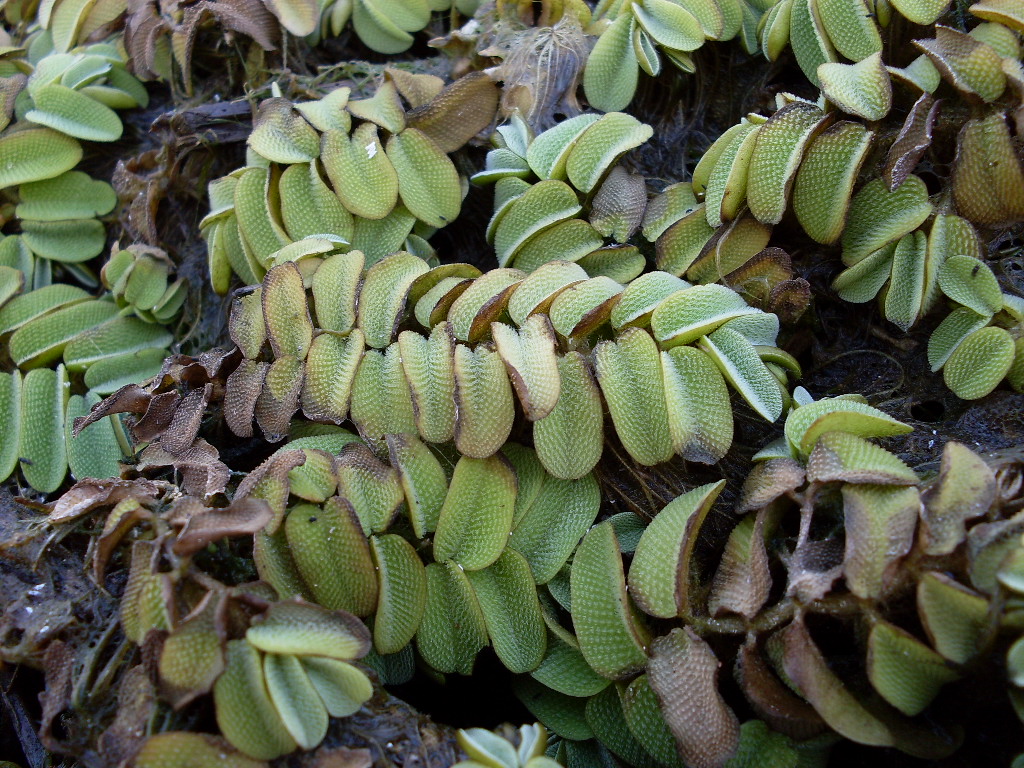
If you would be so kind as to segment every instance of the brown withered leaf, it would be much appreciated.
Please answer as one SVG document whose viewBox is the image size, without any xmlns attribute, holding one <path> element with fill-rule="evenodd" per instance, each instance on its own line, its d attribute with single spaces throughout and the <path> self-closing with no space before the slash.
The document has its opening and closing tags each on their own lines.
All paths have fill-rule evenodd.
<svg viewBox="0 0 1024 768">
<path fill-rule="evenodd" d="M 304 464 L 306 458 L 305 451 L 298 449 L 278 451 L 249 473 L 241 482 L 236 490 L 235 497 L 236 502 L 251 495 L 264 500 L 268 503 L 273 513 L 273 518 L 266 526 L 267 533 L 272 534 L 277 530 L 284 518 L 290 488 L 289 471 Z"/>
<path fill-rule="evenodd" d="M 280 39 L 280 25 L 261 0 L 203 0 L 186 8 L 182 27 L 188 29 L 190 23 L 194 24 L 187 32 L 188 41 L 185 50 L 186 61 L 190 64 L 192 51 L 199 23 L 206 13 L 211 14 L 225 30 L 238 32 L 250 38 L 266 51 L 275 50 L 278 46 Z M 186 71 L 183 76 L 186 83 L 191 80 L 190 72 Z M 190 16 L 194 16 L 195 22 L 190 22 Z"/>
<path fill-rule="evenodd" d="M 252 109 L 248 100 L 201 103 L 191 108 L 182 108 L 163 114 L 154 121 L 153 130 L 167 131 L 167 143 L 172 143 L 181 150 L 186 150 L 198 145 L 210 147 L 244 142 L 251 132 Z"/>
<path fill-rule="evenodd" d="M 781 248 L 770 247 L 764 249 L 727 276 L 728 286 L 748 297 L 748 301 L 752 300 L 762 309 L 769 301 L 771 289 L 780 283 L 793 278 L 792 260 L 789 254 Z"/>
<path fill-rule="evenodd" d="M 254 616 L 264 613 L 272 603 L 278 600 L 279 596 L 275 588 L 265 581 L 256 581 L 239 585 L 229 588 L 229 598 L 227 602 L 227 612 L 226 617 L 228 637 L 236 637 L 243 636 L 246 630 L 251 624 Z"/>
<path fill-rule="evenodd" d="M 159 438 L 172 422 L 176 410 L 180 401 L 180 396 L 175 390 L 163 392 L 152 396 L 145 413 L 136 423 L 130 425 L 129 430 L 135 443 L 150 442 Z"/>
<path fill-rule="evenodd" d="M 174 499 L 169 508 L 163 511 L 161 515 L 162 519 L 177 531 L 181 530 L 193 516 L 209 508 L 203 500 L 191 496 L 183 495 Z"/>
<path fill-rule="evenodd" d="M 454 152 L 490 126 L 497 112 L 499 89 L 493 79 L 483 72 L 474 72 L 457 79 L 447 86 L 428 103 L 409 112 L 406 117 L 407 126 L 418 129 L 430 138 L 446 153 Z"/>
<path fill-rule="evenodd" d="M 675 737 L 679 754 L 685 764 L 697 768 L 722 768 L 734 754 L 739 742 L 739 721 L 719 692 L 717 684 L 719 662 L 708 644 L 688 627 L 676 629 L 652 641 L 647 671 L 649 682 L 659 701 L 666 722 Z"/>
<path fill-rule="evenodd" d="M 141 747 L 148 729 L 148 724 L 154 716 L 157 704 L 155 690 L 145 666 L 141 664 L 133 667 L 124 674 L 121 680 L 118 697 L 118 705 L 114 721 L 100 736 L 97 743 L 98 750 L 108 765 L 118 765 L 134 756 Z"/>
<path fill-rule="evenodd" d="M 645 178 L 639 174 L 631 174 L 620 165 L 615 165 L 608 174 L 593 199 L 590 217 L 590 223 L 602 236 L 614 238 L 616 242 L 624 243 L 636 232 L 643 220 L 647 198 Z"/>
<path fill-rule="evenodd" d="M 200 31 L 206 29 L 226 39 L 229 32 L 237 32 L 252 39 L 264 50 L 275 50 L 280 38 L 280 25 L 261 0 L 202 0 L 196 3 L 180 3 L 176 0 L 128 0 L 125 27 L 125 46 L 135 73 L 143 79 L 157 79 L 166 75 L 166 69 L 170 62 L 163 58 L 170 48 L 181 70 L 182 82 L 187 93 L 191 95 L 193 52 Z"/>
<path fill-rule="evenodd" d="M 255 403 L 255 418 L 268 442 L 278 442 L 286 437 L 290 426 L 291 417 L 298 409 L 298 401 L 305 373 L 305 362 L 293 356 L 284 356 L 275 360 L 267 370 L 263 385 Z"/>
<path fill-rule="evenodd" d="M 792 692 L 775 674 L 766 663 L 755 639 L 751 637 L 745 642 L 736 658 L 734 675 L 744 694 L 758 716 L 773 729 L 798 740 L 809 739 L 825 731 L 828 727 L 812 706 Z"/>
<path fill-rule="evenodd" d="M 803 277 L 794 277 L 790 254 L 781 248 L 770 247 L 764 249 L 732 272 L 726 278 L 726 284 L 744 296 L 750 304 L 777 315 L 783 323 L 794 324 L 808 307 L 811 296 L 810 285 Z"/>
<path fill-rule="evenodd" d="M 160 446 L 172 454 L 181 453 L 189 448 L 195 441 L 213 389 L 212 384 L 207 383 L 204 387 L 190 391 L 180 400 L 169 425 L 160 437 Z"/>
<path fill-rule="evenodd" d="M 159 242 L 157 222 L 157 213 L 161 199 L 165 196 L 168 185 L 167 172 L 171 165 L 170 156 L 173 151 L 173 144 L 166 144 L 158 150 L 149 150 L 129 158 L 118 160 L 110 181 L 123 205 L 121 222 L 130 237 L 148 242 Z"/>
<path fill-rule="evenodd" d="M 224 590 L 210 590 L 184 620 L 169 633 L 162 646 L 158 664 L 161 695 L 176 709 L 180 709 L 197 697 L 210 691 L 214 683 L 224 669 L 224 647 L 227 637 L 226 612 L 227 596 Z"/>
<path fill-rule="evenodd" d="M 143 503 L 156 500 L 169 486 L 165 483 L 157 482 L 142 478 L 130 480 L 86 478 L 78 482 L 51 504 L 48 519 L 49 523 L 61 523 L 73 521 L 99 506 L 112 506 L 126 498 L 134 498 Z"/>
<path fill-rule="evenodd" d="M 107 416 L 120 413 L 145 414 L 150 405 L 152 396 L 150 392 L 137 384 L 129 384 L 122 387 L 95 405 L 87 416 L 76 418 L 73 424 L 73 434 L 76 438 L 84 428 Z"/>
<path fill-rule="evenodd" d="M 219 454 L 215 448 L 200 437 L 187 449 L 177 454 L 171 454 L 157 444 L 152 444 L 143 450 L 136 468 L 141 472 L 149 469 L 171 467 L 180 472 L 182 477 L 181 488 L 186 494 L 208 498 L 224 491 L 230 478 L 230 470 L 219 458 Z"/>
<path fill-rule="evenodd" d="M 233 501 L 227 508 L 212 508 L 206 509 L 191 516 L 172 547 L 172 551 L 179 556 L 185 556 L 195 553 L 212 542 L 222 538 L 249 535 L 261 530 L 270 522 L 274 515 L 269 505 L 265 500 L 253 497 L 247 497 Z"/>
<path fill-rule="evenodd" d="M 793 596 L 805 604 L 820 599 L 830 592 L 834 583 L 843 575 L 843 552 L 840 543 L 833 539 L 815 540 L 809 538 L 800 542 L 786 561 L 788 572 L 787 594 Z"/>
<path fill-rule="evenodd" d="M 168 31 L 167 23 L 161 17 L 156 0 L 128 0 L 124 38 L 125 46 L 134 73 L 143 80 L 155 79 L 159 77 L 157 59 L 158 39 Z"/>
<path fill-rule="evenodd" d="M 776 458 L 755 464 L 745 481 L 740 493 L 740 497 L 736 508 L 736 512 L 746 512 L 759 509 L 783 495 L 800 487 L 806 480 L 804 468 L 795 460 L 788 458 Z"/>
<path fill-rule="evenodd" d="M 928 93 L 922 93 L 909 112 L 896 139 L 890 148 L 883 171 L 883 177 L 890 191 L 897 189 L 914 170 L 920 160 L 931 144 L 933 127 L 942 101 L 936 100 Z"/>
<path fill-rule="evenodd" d="M 45 676 L 45 685 L 40 696 L 42 711 L 39 733 L 40 738 L 44 746 L 51 750 L 60 751 L 61 744 L 53 733 L 54 721 L 70 704 L 72 690 L 74 666 L 74 654 L 71 648 L 61 640 L 53 640 L 47 647 L 43 660 L 43 669 Z"/>
<path fill-rule="evenodd" d="M 504 82 L 501 103 L 502 114 L 507 118 L 517 111 L 538 134 L 556 124 L 559 120 L 575 116 L 582 112 L 576 96 L 591 44 L 574 14 L 567 14 L 553 26 L 531 27 L 518 32 L 504 44 L 480 51 L 482 56 L 503 56 L 503 63 L 487 71 L 496 79 Z"/>
<path fill-rule="evenodd" d="M 182 16 L 181 23 L 175 27 L 167 30 L 171 39 L 171 48 L 181 69 L 181 81 L 186 94 L 190 96 L 193 94 L 192 59 L 196 40 L 204 23 L 210 22 L 215 23 L 215 16 L 210 3 L 202 1 L 186 8 Z"/>
<path fill-rule="evenodd" d="M 236 436 L 249 438 L 253 435 L 253 421 L 256 403 L 264 384 L 270 364 L 245 358 L 241 361 L 238 366 L 227 379 L 223 407 L 224 416 L 227 426 Z"/>
<path fill-rule="evenodd" d="M 811 298 L 811 290 L 810 283 L 802 277 L 792 279 L 781 282 L 772 287 L 767 304 L 766 311 L 776 314 L 784 324 L 794 324 L 803 314 L 809 306 Z"/>
<path fill-rule="evenodd" d="M 740 521 L 729 537 L 718 568 L 715 574 L 708 600 L 708 610 L 713 615 L 732 612 L 752 619 L 767 601 L 772 584 L 764 534 L 767 510 L 761 509 L 754 518 L 747 517 Z"/>
<path fill-rule="evenodd" d="M 144 520 L 153 518 L 151 511 L 142 505 L 139 500 L 133 497 L 128 497 L 117 503 L 108 514 L 104 524 L 103 530 L 96 543 L 96 549 L 93 555 L 93 566 L 94 578 L 97 584 L 102 584 L 107 564 L 114 551 L 125 535 L 136 525 Z"/>
<path fill-rule="evenodd" d="M 216 347 L 194 357 L 182 354 L 175 354 L 166 358 L 160 375 L 161 379 L 158 388 L 176 384 L 199 388 L 207 383 L 213 383 L 215 399 L 226 378 L 241 359 L 241 354 L 238 350 Z"/>
</svg>

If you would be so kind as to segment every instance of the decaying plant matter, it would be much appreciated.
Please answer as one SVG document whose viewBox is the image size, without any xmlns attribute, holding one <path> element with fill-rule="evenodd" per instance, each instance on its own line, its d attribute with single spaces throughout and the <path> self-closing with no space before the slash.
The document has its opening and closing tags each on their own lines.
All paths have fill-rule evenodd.
<svg viewBox="0 0 1024 768">
<path fill-rule="evenodd" d="M 721 768 L 834 766 L 846 749 L 888 766 L 904 761 L 1024 762 L 1024 463 L 1014 431 L 1024 393 L 1024 299 L 1019 270 L 1024 217 L 1022 0 L 986 0 L 966 8 L 934 0 L 498 0 L 6 1 L 0 55 L 0 476 L 20 498 L 0 492 L 0 584 L 11 596 L 0 615 L 3 700 L 31 765 L 47 750 L 95 767 L 432 765 L 499 768 Z M 387 696 L 387 686 L 478 677 L 491 655 L 501 669 L 480 696 L 516 698 L 539 724 L 450 730 L 421 721 Z M 926 436 L 928 409 L 891 395 L 855 365 L 843 382 L 822 373 L 825 335 L 842 356 L 874 345 L 911 372 L 894 390 L 1003 408 L 999 453 L 940 417 Z M 46 683 L 39 713 L 25 709 L 24 686 L 10 665 L 42 668 Z M 725 94 L 734 70 L 745 93 Z"/>
</svg>

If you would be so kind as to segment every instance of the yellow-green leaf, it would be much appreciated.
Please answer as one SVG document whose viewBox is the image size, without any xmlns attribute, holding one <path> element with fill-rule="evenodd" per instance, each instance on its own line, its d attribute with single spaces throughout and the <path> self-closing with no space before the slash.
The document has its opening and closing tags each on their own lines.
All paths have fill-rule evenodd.
<svg viewBox="0 0 1024 768">
<path fill-rule="evenodd" d="M 463 456 L 457 463 L 448 491 L 440 511 L 434 541 L 434 554 L 436 561 L 451 560 L 467 570 L 479 570 L 495 562 L 505 548 L 511 531 L 517 491 L 516 477 L 506 459 L 501 456 L 479 459 Z"/>
<path fill-rule="evenodd" d="M 378 603 L 374 623 L 374 649 L 381 654 L 396 653 L 406 646 L 414 637 L 422 619 L 427 599 L 427 578 L 423 564 L 418 554 L 406 540 L 394 533 L 371 537 L 371 547 L 378 569 L 380 584 Z"/>
<path fill-rule="evenodd" d="M 614 679 L 629 677 L 647 664 L 645 631 L 639 623 L 627 593 L 618 544 L 611 523 L 602 523 L 591 530 L 580 545 L 574 557 L 571 573 L 571 593 L 573 622 L 582 652 L 590 666 L 601 675 Z"/>
</svg>

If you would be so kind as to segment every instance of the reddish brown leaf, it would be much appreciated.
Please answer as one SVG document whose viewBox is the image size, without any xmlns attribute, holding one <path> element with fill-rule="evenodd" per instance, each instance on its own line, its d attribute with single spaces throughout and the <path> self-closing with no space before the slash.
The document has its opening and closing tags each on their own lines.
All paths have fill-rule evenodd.
<svg viewBox="0 0 1024 768">
<path fill-rule="evenodd" d="M 208 403 L 212 393 L 212 384 L 207 384 L 201 389 L 194 389 L 184 396 L 181 400 L 168 427 L 160 438 L 160 444 L 164 449 L 173 454 L 179 453 L 191 446 L 197 436 Z"/>
<path fill-rule="evenodd" d="M 221 509 L 215 508 L 207 509 L 191 516 L 172 547 L 173 552 L 180 556 L 187 556 L 198 551 L 214 541 L 227 537 L 250 535 L 264 528 L 274 516 L 268 503 L 263 499 L 248 497 L 235 500 L 229 507 Z"/>
<path fill-rule="evenodd" d="M 822 598 L 831 591 L 833 584 L 843 575 L 843 557 L 842 544 L 832 539 L 820 540 L 807 539 L 798 544 L 797 548 L 789 558 L 787 564 L 789 575 L 787 594 L 796 596 L 802 603 L 809 603 Z"/>
<path fill-rule="evenodd" d="M 64 751 L 63 746 L 53 733 L 54 721 L 70 704 L 72 690 L 74 663 L 74 654 L 67 644 L 59 640 L 54 640 L 47 647 L 43 660 L 43 670 L 45 674 L 45 685 L 40 697 L 42 708 L 39 736 L 44 746 L 53 751 Z"/>
<path fill-rule="evenodd" d="M 729 274 L 727 282 L 728 286 L 754 300 L 759 307 L 765 305 L 769 299 L 771 289 L 776 285 L 793 277 L 791 256 L 784 250 L 775 246 L 764 249 L 744 264 Z"/>
<path fill-rule="evenodd" d="M 191 496 L 184 495 L 176 497 L 169 508 L 160 515 L 171 527 L 178 531 L 185 527 L 190 519 L 195 515 L 209 508 L 201 499 Z"/>
<path fill-rule="evenodd" d="M 771 289 L 766 309 L 778 316 L 784 324 L 793 324 L 800 318 L 809 305 L 811 298 L 811 290 L 809 282 L 801 277 L 780 282 Z"/>
<path fill-rule="evenodd" d="M 136 442 L 151 442 L 159 438 L 171 423 L 180 399 L 179 394 L 175 391 L 169 391 L 152 396 L 144 416 L 130 428 L 131 435 Z"/>
<path fill-rule="evenodd" d="M 740 521 L 729 538 L 713 581 L 708 603 L 709 612 L 713 615 L 730 612 L 753 618 L 768 599 L 772 583 L 764 537 L 764 528 L 767 511 L 763 509 L 758 512 L 751 525 L 749 518 Z"/>
<path fill-rule="evenodd" d="M 224 491 L 230 478 L 230 470 L 219 458 L 217 450 L 203 439 L 197 439 L 189 448 L 178 454 L 171 454 L 157 444 L 151 444 L 141 453 L 137 467 L 139 471 L 155 468 L 172 467 L 179 471 L 182 477 L 181 488 L 186 494 L 207 498 Z"/>
<path fill-rule="evenodd" d="M 251 437 L 253 433 L 253 420 L 257 399 L 263 387 L 270 364 L 248 359 L 243 359 L 227 380 L 223 406 L 224 418 L 230 430 L 239 437 Z"/>
<path fill-rule="evenodd" d="M 241 353 L 235 349 L 213 348 L 194 357 L 180 354 L 172 355 L 165 359 L 162 375 L 165 382 L 169 380 L 191 388 L 200 387 L 208 383 L 214 383 L 216 392 L 218 384 L 222 385 L 225 378 L 241 358 Z"/>
<path fill-rule="evenodd" d="M 154 500 L 165 490 L 166 484 L 158 483 L 142 478 L 132 480 L 110 479 L 103 480 L 88 478 L 78 482 L 51 505 L 48 519 L 49 523 L 60 523 L 72 521 L 101 505 L 114 505 L 125 498 L 132 497 L 143 501 Z"/>
<path fill-rule="evenodd" d="M 938 112 L 941 101 L 937 101 L 928 93 L 922 93 L 907 116 L 898 136 L 890 148 L 883 171 L 883 176 L 890 190 L 893 191 L 900 186 L 913 171 L 932 142 L 932 131 Z"/>
<path fill-rule="evenodd" d="M 304 361 L 290 355 L 276 359 L 270 366 L 255 405 L 255 418 L 269 443 L 280 441 L 287 435 L 291 418 L 298 408 L 298 400 L 304 377 Z"/>
<path fill-rule="evenodd" d="M 827 726 L 811 705 L 797 696 L 774 674 L 766 663 L 754 639 L 749 639 L 741 648 L 736 660 L 735 676 L 747 699 L 759 717 L 773 729 L 798 740 L 808 739 L 825 731 Z"/>
<path fill-rule="evenodd" d="M 665 721 L 675 737 L 680 757 L 691 768 L 722 768 L 734 754 L 739 742 L 739 722 L 718 691 L 717 678 L 720 664 L 709 645 L 689 628 L 677 628 L 653 641 L 647 671 L 649 681 L 659 700 Z"/>
<path fill-rule="evenodd" d="M 759 509 L 784 494 L 799 488 L 805 482 L 805 473 L 803 467 L 793 459 L 785 458 L 776 458 L 755 464 L 745 481 L 740 494 L 740 499 L 737 505 L 737 512 L 745 512 Z"/>
<path fill-rule="evenodd" d="M 99 738 L 97 744 L 99 754 L 103 755 L 105 763 L 112 766 L 119 765 L 136 754 L 143 744 L 149 723 L 155 714 L 156 708 L 156 695 L 145 666 L 140 664 L 131 668 L 122 676 L 118 697 L 118 705 L 114 721 Z"/>
<path fill-rule="evenodd" d="M 144 414 L 149 409 L 152 394 L 137 384 L 127 384 L 95 405 L 87 416 L 75 418 L 73 429 L 73 434 L 76 438 L 84 428 L 107 416 L 119 413 L 125 413 Z"/>
</svg>

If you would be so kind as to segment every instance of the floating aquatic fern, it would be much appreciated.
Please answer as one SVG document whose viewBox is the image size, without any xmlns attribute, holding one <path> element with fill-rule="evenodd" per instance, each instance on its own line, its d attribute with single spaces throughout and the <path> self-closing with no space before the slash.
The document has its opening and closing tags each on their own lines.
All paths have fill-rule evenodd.
<svg viewBox="0 0 1024 768">
<path fill-rule="evenodd" d="M 262 102 L 249 141 L 248 166 L 209 184 L 211 211 L 200 224 L 208 244 L 210 277 L 216 291 L 226 293 L 233 272 L 249 284 L 259 282 L 273 264 L 351 247 L 363 250 L 371 263 L 405 247 L 427 258 L 434 252 L 425 241 L 435 230 L 458 218 L 463 192 L 460 177 L 448 156 L 491 122 L 498 94 L 493 83 L 484 75 L 468 76 L 445 88 L 440 78 L 396 72 L 389 74 L 371 98 L 349 101 L 349 88 L 338 88 L 318 101 L 293 103 L 278 97 Z"/>
<path fill-rule="evenodd" d="M 507 267 L 472 278 L 473 269 L 464 264 L 459 278 L 451 265 L 430 269 L 417 257 L 399 252 L 375 264 L 363 274 L 364 254 L 355 251 L 306 262 L 318 329 L 308 311 L 301 266 L 286 262 L 270 269 L 262 286 L 235 299 L 231 322 L 232 336 L 245 357 L 228 381 L 225 394 L 228 423 L 239 435 L 251 435 L 253 415 L 271 440 L 283 435 L 292 415 L 300 406 L 307 417 L 339 424 L 350 417 L 364 437 L 379 444 L 387 434 L 415 434 L 434 443 L 453 439 L 461 454 L 484 459 L 505 444 L 515 419 L 513 391 L 533 429 L 541 462 L 557 476 L 572 479 L 584 476 L 600 458 L 603 439 L 602 394 L 624 448 L 641 464 L 657 464 L 675 453 L 710 463 L 724 455 L 731 441 L 732 419 L 725 382 L 729 382 L 764 418 L 773 421 L 783 412 L 788 374 L 800 372 L 795 360 L 774 345 L 779 319 L 747 305 L 738 294 L 720 285 L 694 286 L 664 273 L 651 273 L 625 287 L 604 276 L 589 278 L 578 264 L 551 261 L 530 275 Z M 401 328 L 414 317 L 428 327 L 429 335 Z M 598 342 L 603 328 L 616 334 Z M 263 350 L 269 345 L 272 356 L 264 361 Z M 588 355 L 587 338 L 597 342 Z"/>
<path fill-rule="evenodd" d="M 6 108 L 0 176 L 20 231 L 0 241 L 0 322 L 15 369 L 0 374 L 0 476 L 16 470 L 40 493 L 59 489 L 67 474 L 112 478 L 77 484 L 52 507 L 47 523 L 92 533 L 95 579 L 114 562 L 129 567 L 119 613 L 126 644 L 142 645 L 161 700 L 180 711 L 211 691 L 222 737 L 174 732 L 153 735 L 132 758 L 142 768 L 217 762 L 249 767 L 322 741 L 330 718 L 351 715 L 371 696 L 370 667 L 385 684 L 407 681 L 418 664 L 435 676 L 470 673 L 488 645 L 514 676 L 513 691 L 559 740 L 548 748 L 542 726 L 506 738 L 473 728 L 459 734 L 470 766 L 674 766 L 823 765 L 838 737 L 938 760 L 957 749 L 957 727 L 945 715 L 950 684 L 1004 659 L 1012 701 L 1021 704 L 1019 471 L 948 442 L 937 478 L 926 480 L 870 438 L 903 435 L 910 428 L 853 395 L 815 401 L 789 383 L 801 368 L 779 345 L 780 324 L 798 319 L 812 296 L 777 242 L 797 223 L 812 240 L 842 252 L 834 292 L 855 303 L 878 298 L 887 319 L 906 332 L 944 300 L 956 305 L 930 339 L 928 361 L 960 398 L 986 397 L 1003 380 L 1022 389 L 1022 302 L 984 261 L 995 231 L 1022 220 L 1024 179 L 1014 137 L 1021 88 L 1019 8 L 1001 0 L 975 4 L 972 30 L 936 25 L 909 66 L 895 69 L 892 10 L 917 25 L 950 20 L 945 3 L 839 0 L 748 2 L 500 3 L 448 37 L 456 70 L 498 53 L 507 64 L 453 82 L 392 68 L 368 99 L 339 86 L 312 102 L 267 98 L 256 113 L 245 166 L 210 184 L 205 230 L 213 288 L 226 294 L 235 274 L 249 285 L 232 295 L 231 349 L 165 359 L 166 330 L 186 296 L 168 258 L 150 246 L 117 247 L 98 276 L 109 293 L 97 297 L 50 276 L 99 286 L 88 262 L 103 250 L 103 217 L 116 205 L 111 188 L 74 170 L 85 142 L 120 136 L 118 110 L 144 104 L 146 95 L 111 44 L 72 48 L 122 13 L 116 2 L 46 4 L 26 48 L 0 51 Z M 579 113 L 577 69 L 592 108 L 611 111 L 631 102 L 640 69 L 655 77 L 665 57 L 686 72 L 704 41 L 734 39 L 776 61 L 788 47 L 821 99 L 779 94 L 772 115 L 749 114 L 709 146 L 688 181 L 668 185 L 630 171 L 629 153 L 655 132 L 633 115 Z M 347 25 L 375 51 L 404 51 L 445 2 L 317 2 L 256 2 L 244 19 L 230 3 L 135 4 L 125 41 L 140 75 L 170 78 L 174 60 L 191 87 L 191 48 L 207 15 L 269 50 L 285 43 L 280 27 L 310 43 Z M 627 512 L 602 518 L 596 469 L 609 432 L 641 466 L 682 458 L 713 465 L 729 453 L 733 429 L 730 387 L 768 422 L 785 417 L 782 439 L 761 450 L 731 518 L 706 526 L 726 481 L 693 487 L 647 521 Z M 493 121 L 502 77 L 508 77 L 500 107 L 513 113 L 473 182 L 495 184 L 494 213 L 486 231 L 499 268 L 439 263 L 428 237 L 460 216 L 473 153 L 450 157 Z M 288 442 L 238 483 L 212 443 L 220 413 L 235 436 Z M 261 582 L 228 586 L 198 566 L 225 538 L 250 537 Z M 564 81 L 523 79 L 502 41 L 529 39 L 519 57 L 567 43 Z M 922 162 L 934 138 L 957 129 L 957 158 L 938 183 Z M 940 112 L 932 92 L 955 89 L 972 113 Z M 825 639 L 826 622 L 850 631 L 845 654 Z M 296 74 L 295 92 L 314 97 L 327 89 Z M 142 449 L 130 469 L 118 466 L 129 437 Z M 112 479 L 171 471 L 177 482 Z M 572 117 L 535 134 L 557 110 Z M 457 2 L 452 19 L 478 10 Z"/>
<path fill-rule="evenodd" d="M 115 292 L 121 304 L 134 304 L 149 322 L 120 316 L 118 304 L 108 294 L 97 297 L 61 278 L 94 288 L 100 283 L 88 263 L 105 249 L 106 232 L 102 218 L 114 209 L 118 199 L 111 185 L 73 169 L 84 153 L 78 140 L 109 142 L 120 138 L 123 126 L 115 110 L 144 106 L 149 101 L 145 88 L 128 71 L 116 44 L 95 43 L 65 52 L 72 45 L 38 32 L 27 40 L 27 48 L 11 47 L 0 62 L 14 114 L 4 113 L 0 150 L 4 157 L 0 194 L 11 203 L 21 233 L 0 235 L 0 332 L 15 370 L 0 372 L 4 416 L 0 434 L 5 449 L 0 474 L 5 480 L 19 469 L 27 485 L 45 494 L 57 490 L 70 470 L 75 478 L 115 476 L 129 446 L 121 423 L 112 420 L 93 426 L 80 442 L 73 439 L 70 426 L 104 395 L 137 377 L 158 373 L 173 337 L 167 329 L 152 323 L 173 321 L 185 299 L 183 281 L 168 289 L 169 261 L 163 256 L 163 282 L 146 267 L 121 272 L 126 281 Z M 78 24 L 94 29 L 83 6 Z"/>
<path fill-rule="evenodd" d="M 799 389 L 782 440 L 763 451 L 737 502 L 738 520 L 713 568 L 698 567 L 692 553 L 721 483 L 696 488 L 666 505 L 637 541 L 618 537 L 611 521 L 592 528 L 573 557 L 568 597 L 548 585 L 551 597 L 560 602 L 573 621 L 556 630 L 564 640 L 551 653 L 576 655 L 600 675 L 622 683 L 586 690 L 576 666 L 548 659 L 518 691 L 536 715 L 568 740 L 594 739 L 631 764 L 723 766 L 770 733 L 762 723 L 738 721 L 732 696 L 718 689 L 719 660 L 729 659 L 747 706 L 779 734 L 801 740 L 831 730 L 857 742 L 897 748 L 914 755 L 935 758 L 956 749 L 956 737 L 933 720 L 930 730 L 912 720 L 966 670 L 962 665 L 993 650 L 982 620 L 1000 591 L 1000 562 L 1012 562 L 1020 542 L 1000 537 L 1016 527 L 1013 498 L 999 496 L 995 472 L 959 443 L 947 444 L 939 477 L 924 485 L 903 461 L 865 438 L 903 433 L 911 429 L 853 396 L 813 401 Z M 865 628 L 858 643 L 862 666 L 837 677 L 815 639 L 816 615 Z M 925 631 L 922 638 L 903 628 L 898 595 L 914 600 Z M 725 653 L 708 640 L 733 633 L 746 640 Z M 967 569 L 950 573 L 948 556 L 968 552 Z M 886 705 L 868 703 L 857 680 L 871 686 Z M 681 622 L 669 632 L 653 619 Z M 780 571 L 772 563 L 781 563 L 786 583 L 773 586 Z M 623 565 L 620 549 L 633 553 L 627 570 Z M 846 536 L 824 535 L 835 524 Z M 818 746 L 827 755 L 828 739 Z"/>
</svg>

